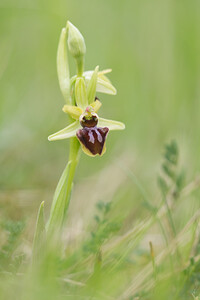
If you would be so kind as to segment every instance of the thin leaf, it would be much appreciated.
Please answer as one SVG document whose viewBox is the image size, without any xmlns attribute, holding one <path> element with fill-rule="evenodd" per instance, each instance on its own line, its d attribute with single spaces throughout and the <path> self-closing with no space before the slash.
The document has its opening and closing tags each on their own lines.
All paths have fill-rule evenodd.
<svg viewBox="0 0 200 300">
<path fill-rule="evenodd" d="M 80 144 L 77 139 L 78 138 L 73 138 L 72 140 L 71 138 L 70 151 L 70 159 L 66 167 L 63 172 L 56 188 L 51 208 L 50 215 L 48 222 L 46 227 L 48 235 L 61 229 L 61 227 L 64 221 L 69 202 L 71 194 L 74 176 L 79 157 L 79 152 Z"/>
<path fill-rule="evenodd" d="M 69 172 L 71 161 L 70 160 L 67 165 L 63 172 L 61 177 L 56 188 L 52 204 L 50 214 L 50 215 L 46 228 L 48 233 L 53 227 L 60 227 L 63 221 L 64 215 L 64 211 L 66 200 L 67 202 L 66 196 L 67 188 L 67 184 Z"/>
<path fill-rule="evenodd" d="M 43 247 L 45 243 L 46 239 L 45 223 L 44 218 L 44 200 L 40 205 L 38 212 L 37 220 L 36 225 L 35 233 L 34 237 L 33 246 L 32 259 L 34 263 L 41 255 L 41 252 L 44 250 Z"/>
</svg>

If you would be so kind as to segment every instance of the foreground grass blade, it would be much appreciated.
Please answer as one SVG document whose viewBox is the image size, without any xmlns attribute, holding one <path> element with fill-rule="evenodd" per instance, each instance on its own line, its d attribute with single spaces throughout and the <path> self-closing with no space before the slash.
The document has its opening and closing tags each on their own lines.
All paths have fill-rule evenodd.
<svg viewBox="0 0 200 300">
<path fill-rule="evenodd" d="M 45 245 L 46 235 L 45 227 L 44 214 L 44 200 L 40 205 L 38 212 L 36 227 L 33 244 L 33 249 L 32 258 L 33 262 L 37 260 L 37 259 L 40 255 L 40 253 L 42 250 L 44 243 Z"/>
</svg>

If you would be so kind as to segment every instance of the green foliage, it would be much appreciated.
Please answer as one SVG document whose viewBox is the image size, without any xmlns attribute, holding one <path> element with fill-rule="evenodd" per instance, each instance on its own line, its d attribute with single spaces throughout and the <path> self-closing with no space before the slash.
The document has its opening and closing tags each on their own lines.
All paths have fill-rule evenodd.
<svg viewBox="0 0 200 300">
<path fill-rule="evenodd" d="M 38 224 L 36 232 L 37 246 L 35 250 L 35 261 L 40 263 L 33 264 L 31 270 L 23 270 L 24 278 L 23 284 L 25 288 L 21 289 L 22 279 L 14 274 L 11 283 L 4 272 L 18 272 L 23 257 L 16 254 L 16 249 L 25 224 L 18 222 L 8 222 L 2 223 L 2 227 L 8 234 L 8 238 L 0 253 L 1 272 L 0 295 L 3 299 L 13 299 L 14 295 L 11 289 L 3 288 L 8 285 L 15 286 L 22 293 L 22 300 L 27 299 L 34 300 L 36 295 L 33 291 L 37 290 L 37 299 L 46 299 L 55 300 L 65 297 L 72 299 L 122 299 L 165 300 L 170 299 L 177 300 L 181 299 L 186 300 L 199 296 L 200 276 L 199 251 L 200 247 L 198 234 L 199 230 L 198 222 L 200 215 L 200 211 L 194 211 L 192 215 L 186 218 L 181 228 L 176 228 L 177 220 L 181 218 L 179 202 L 184 206 L 184 202 L 187 203 L 193 188 L 198 188 L 196 183 L 189 183 L 189 189 L 184 180 L 179 186 L 177 179 L 180 175 L 179 154 L 177 145 L 173 142 L 165 147 L 164 163 L 170 171 L 164 172 L 159 178 L 159 185 L 162 192 L 162 198 L 156 205 L 160 204 L 159 209 L 154 210 L 145 208 L 146 217 L 142 209 L 135 214 L 135 205 L 136 197 L 132 198 L 134 207 L 130 211 L 130 215 L 122 217 L 119 207 L 126 206 L 125 197 L 118 197 L 119 189 L 111 202 L 97 201 L 93 219 L 88 220 L 88 226 L 84 237 L 73 237 L 66 242 L 61 238 L 49 241 L 42 250 L 37 247 L 46 240 L 41 234 L 44 230 L 43 213 L 43 203 L 38 214 Z M 153 234 L 157 235 L 158 239 L 153 240 Z M 149 248 L 149 241 L 153 247 L 150 252 Z M 69 231 L 68 226 L 63 233 Z"/>
<path fill-rule="evenodd" d="M 6 271 L 15 272 L 18 268 L 23 260 L 24 256 L 23 252 L 15 254 L 15 251 L 17 247 L 20 243 L 20 237 L 24 229 L 25 225 L 26 224 L 22 221 L 18 221 L 6 220 L 1 223 L 1 229 L 3 234 L 5 234 L 6 240 L 3 244 L 0 249 L 0 271 Z"/>
<path fill-rule="evenodd" d="M 117 232 L 118 232 L 121 227 L 121 226 L 120 222 L 116 220 L 112 220 L 109 216 L 109 212 L 111 211 L 112 207 L 112 206 L 111 202 L 105 203 L 101 201 L 99 202 L 98 202 L 96 206 L 98 214 L 95 215 L 94 218 L 96 225 L 92 232 L 91 231 L 91 236 L 89 240 L 84 246 L 84 251 L 90 253 L 97 254 L 100 250 L 102 245 Z"/>
<path fill-rule="evenodd" d="M 159 176 L 158 179 L 158 183 L 162 193 L 164 196 L 172 187 L 173 191 L 174 197 L 177 198 L 183 187 L 185 178 L 185 174 L 183 170 L 179 171 L 178 167 L 179 153 L 177 144 L 175 140 L 172 140 L 171 143 L 167 144 L 165 147 L 165 151 L 163 156 L 164 160 L 162 164 L 162 168 L 163 174 L 165 176 Z"/>
<path fill-rule="evenodd" d="M 44 215 L 44 201 L 43 201 L 40 206 L 39 209 L 37 219 L 35 232 L 33 244 L 32 257 L 33 262 L 38 260 L 44 251 L 45 250 L 46 234 L 45 224 Z"/>
</svg>

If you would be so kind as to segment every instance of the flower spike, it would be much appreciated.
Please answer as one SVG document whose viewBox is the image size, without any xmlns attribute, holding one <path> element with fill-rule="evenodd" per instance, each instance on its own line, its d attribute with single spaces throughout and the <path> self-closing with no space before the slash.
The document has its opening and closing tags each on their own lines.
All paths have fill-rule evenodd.
<svg viewBox="0 0 200 300">
<path fill-rule="evenodd" d="M 68 104 L 63 106 L 63 111 L 76 121 L 65 128 L 49 136 L 48 139 L 51 141 L 75 137 L 79 140 L 83 151 L 90 156 L 103 155 L 106 149 L 105 144 L 108 132 L 114 130 L 121 130 L 125 129 L 125 125 L 118 121 L 105 119 L 98 116 L 97 114 L 102 104 L 96 96 L 96 92 L 100 92 L 115 95 L 117 91 L 105 74 L 111 72 L 111 69 L 107 69 L 99 72 L 99 66 L 96 67 L 94 71 L 89 71 L 83 72 L 83 59 L 86 49 L 83 37 L 76 27 L 69 22 L 67 22 L 67 29 L 63 29 L 61 34 L 58 51 L 57 68 L 58 66 L 58 74 L 61 91 L 62 91 Z M 68 31 L 68 48 L 75 59 L 77 64 L 77 71 L 78 75 L 73 77 L 69 80 L 69 74 L 67 57 L 66 46 L 63 42 L 66 42 L 66 35 Z M 69 97 L 70 92 L 74 105 L 70 105 L 71 103 Z"/>
</svg>

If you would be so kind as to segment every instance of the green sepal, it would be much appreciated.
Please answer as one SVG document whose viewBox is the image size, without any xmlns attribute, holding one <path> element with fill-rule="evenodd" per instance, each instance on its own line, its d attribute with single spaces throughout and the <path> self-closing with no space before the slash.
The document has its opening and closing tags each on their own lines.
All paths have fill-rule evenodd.
<svg viewBox="0 0 200 300">
<path fill-rule="evenodd" d="M 117 91 L 115 87 L 107 80 L 105 80 L 101 77 L 98 77 L 97 84 L 97 89 L 95 89 L 99 92 L 107 94 L 116 95 L 117 93 Z M 107 79 L 107 77 L 105 78 Z"/>
<path fill-rule="evenodd" d="M 78 77 L 76 80 L 75 85 L 75 95 L 77 106 L 78 106 L 82 109 L 85 110 L 85 109 L 88 105 L 88 101 L 86 91 L 86 87 L 84 79 L 82 77 Z"/>
<path fill-rule="evenodd" d="M 103 119 L 104 118 L 99 118 L 98 121 L 98 127 L 108 127 L 110 131 L 111 130 L 121 130 L 125 129 L 125 124 L 121 122 L 113 120 Z"/>
<path fill-rule="evenodd" d="M 97 81 L 99 66 L 97 66 L 94 71 L 89 82 L 87 89 L 87 94 L 88 102 L 89 104 L 93 102 L 95 98 L 96 92 Z"/>
<path fill-rule="evenodd" d="M 50 141 L 58 140 L 74 137 L 76 136 L 76 131 L 81 128 L 79 121 L 78 120 L 76 121 L 65 128 L 49 136 L 48 139 Z"/>
<path fill-rule="evenodd" d="M 66 28 L 63 28 L 61 32 L 61 33 L 58 46 L 57 55 L 57 70 L 59 83 L 61 91 L 66 102 L 66 103 L 70 104 L 71 101 L 70 96 L 70 79 L 69 68 L 67 52 L 66 42 L 67 35 Z"/>
<path fill-rule="evenodd" d="M 34 237 L 32 255 L 32 259 L 33 263 L 37 261 L 37 260 L 41 255 L 44 250 L 44 246 L 46 241 L 46 234 L 44 216 L 44 200 L 40 205 L 38 212 L 36 226 Z"/>
<path fill-rule="evenodd" d="M 107 94 L 116 95 L 117 92 L 115 87 L 113 86 L 111 82 L 104 74 L 111 72 L 111 69 L 106 69 L 108 70 L 99 71 L 98 74 L 97 79 L 96 92 L 99 92 Z M 83 75 L 85 78 L 86 84 L 88 85 L 92 76 L 93 72 L 94 71 L 87 71 L 83 73 Z"/>
</svg>

